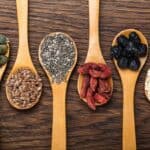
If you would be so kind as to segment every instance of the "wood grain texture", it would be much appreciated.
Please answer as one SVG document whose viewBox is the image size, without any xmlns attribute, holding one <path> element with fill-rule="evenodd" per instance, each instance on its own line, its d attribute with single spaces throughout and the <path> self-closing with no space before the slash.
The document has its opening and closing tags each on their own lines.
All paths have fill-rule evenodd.
<svg viewBox="0 0 150 150">
<path fill-rule="evenodd" d="M 5 83 L 11 68 L 15 60 L 18 47 L 18 32 L 16 16 L 16 9 L 15 0 L 0 0 L 0 32 L 8 36 L 11 42 L 11 55 L 7 70 L 0 86 L 0 150 L 49 150 L 51 145 L 52 101 L 52 95 L 47 78 L 38 61 L 38 47 L 43 37 L 50 32 L 60 31 L 68 33 L 75 41 L 77 45 L 79 54 L 77 66 L 73 73 L 68 87 L 67 100 L 67 122 L 68 134 L 67 132 L 68 141 L 67 145 L 69 150 L 84 150 L 88 149 L 95 150 L 121 150 L 122 124 L 122 89 L 119 76 L 109 56 L 109 48 L 114 37 L 120 30 L 127 28 L 135 28 L 141 30 L 150 41 L 150 0 L 138 0 L 134 1 L 130 0 L 102 0 L 101 8 L 100 33 L 101 47 L 105 58 L 113 70 L 114 90 L 112 101 L 106 107 L 101 107 L 94 113 L 87 108 L 87 107 L 79 98 L 76 87 L 77 81 L 77 67 L 84 62 L 88 47 L 88 0 L 29 0 L 29 39 L 31 55 L 34 63 L 39 74 L 42 77 L 44 86 L 43 92 L 39 105 L 28 111 L 18 111 L 11 107 L 6 99 L 5 90 Z M 137 142 L 137 146 L 138 150 L 150 150 L 150 104 L 146 99 L 144 93 L 144 81 L 147 69 L 149 69 L 150 61 L 149 58 L 140 76 L 136 87 L 135 102 Z"/>
</svg>

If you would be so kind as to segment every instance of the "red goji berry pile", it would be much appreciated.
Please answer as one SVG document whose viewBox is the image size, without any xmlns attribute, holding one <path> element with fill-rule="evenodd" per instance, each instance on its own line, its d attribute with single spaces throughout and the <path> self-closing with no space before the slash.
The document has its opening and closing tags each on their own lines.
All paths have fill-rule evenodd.
<svg viewBox="0 0 150 150">
<path fill-rule="evenodd" d="M 83 75 L 83 80 L 80 95 L 80 97 L 86 99 L 88 105 L 92 110 L 96 110 L 96 103 L 100 104 L 98 105 L 103 105 L 107 103 L 111 97 L 111 86 L 108 81 L 108 78 L 110 78 L 112 74 L 112 72 L 110 68 L 107 65 L 98 63 L 99 64 L 93 63 L 86 63 L 82 65 L 78 68 L 78 73 L 82 75 Z"/>
</svg>

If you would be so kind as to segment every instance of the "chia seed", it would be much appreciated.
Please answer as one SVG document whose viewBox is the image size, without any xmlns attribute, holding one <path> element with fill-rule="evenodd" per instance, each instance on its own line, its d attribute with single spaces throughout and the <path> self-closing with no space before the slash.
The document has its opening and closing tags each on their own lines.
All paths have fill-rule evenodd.
<svg viewBox="0 0 150 150">
<path fill-rule="evenodd" d="M 52 79 L 52 82 L 58 83 L 59 84 L 64 81 L 67 73 L 71 68 L 73 65 L 75 61 L 75 51 L 74 42 L 68 37 L 65 34 L 61 33 L 54 33 L 56 34 L 46 36 L 41 46 L 41 51 L 40 56 L 42 60 L 42 62 L 44 66 L 51 75 Z"/>
</svg>

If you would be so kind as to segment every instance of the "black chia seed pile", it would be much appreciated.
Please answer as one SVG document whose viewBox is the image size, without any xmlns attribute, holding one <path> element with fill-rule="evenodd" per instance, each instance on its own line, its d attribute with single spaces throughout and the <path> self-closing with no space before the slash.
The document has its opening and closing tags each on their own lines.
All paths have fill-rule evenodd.
<svg viewBox="0 0 150 150">
<path fill-rule="evenodd" d="M 40 57 L 41 55 L 42 62 L 46 69 L 48 70 L 52 77 L 52 82 L 58 83 L 58 84 L 65 80 L 66 75 L 69 70 L 73 66 L 75 59 L 75 49 L 73 41 L 65 35 L 62 33 L 57 33 L 55 34 L 46 36 L 41 46 L 41 52 Z"/>
</svg>

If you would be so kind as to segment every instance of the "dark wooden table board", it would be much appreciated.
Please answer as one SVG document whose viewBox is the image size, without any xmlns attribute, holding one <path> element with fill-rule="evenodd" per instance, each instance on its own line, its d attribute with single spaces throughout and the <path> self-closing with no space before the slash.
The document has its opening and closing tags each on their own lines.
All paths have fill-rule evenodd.
<svg viewBox="0 0 150 150">
<path fill-rule="evenodd" d="M 39 104 L 31 110 L 25 111 L 18 111 L 11 107 L 8 102 L 5 93 L 5 82 L 16 58 L 18 43 L 18 33 L 15 0 L 0 0 L 0 33 L 2 33 L 9 37 L 11 44 L 11 55 L 7 70 L 3 79 L 0 85 L 0 150 L 49 150 L 51 145 L 52 106 L 52 95 L 48 80 L 39 63 L 38 58 L 38 47 L 40 42 L 45 35 L 51 32 L 60 31 L 65 32 L 72 36 L 77 45 L 79 54 L 77 66 L 73 73 L 68 87 L 67 98 L 67 131 L 68 142 L 67 144 L 68 150 L 121 150 L 122 140 L 122 89 L 120 79 L 109 56 L 110 54 L 109 50 L 113 37 L 120 31 L 126 28 L 135 28 L 140 30 L 144 33 L 148 40 L 150 40 L 150 0 L 102 0 L 101 7 L 100 33 L 101 47 L 106 60 L 113 70 L 114 90 L 112 101 L 104 107 L 99 107 L 95 113 L 88 109 L 88 108 L 79 98 L 76 87 L 77 81 L 77 67 L 84 62 L 88 47 L 88 0 L 29 0 L 29 38 L 30 50 L 33 61 L 39 73 L 43 80 L 43 93 Z M 142 72 L 137 83 L 135 97 L 135 105 L 137 140 L 137 146 L 138 150 L 150 150 L 150 104 L 146 99 L 144 95 L 144 85 L 145 75 L 150 63 L 149 58 Z"/>
</svg>

